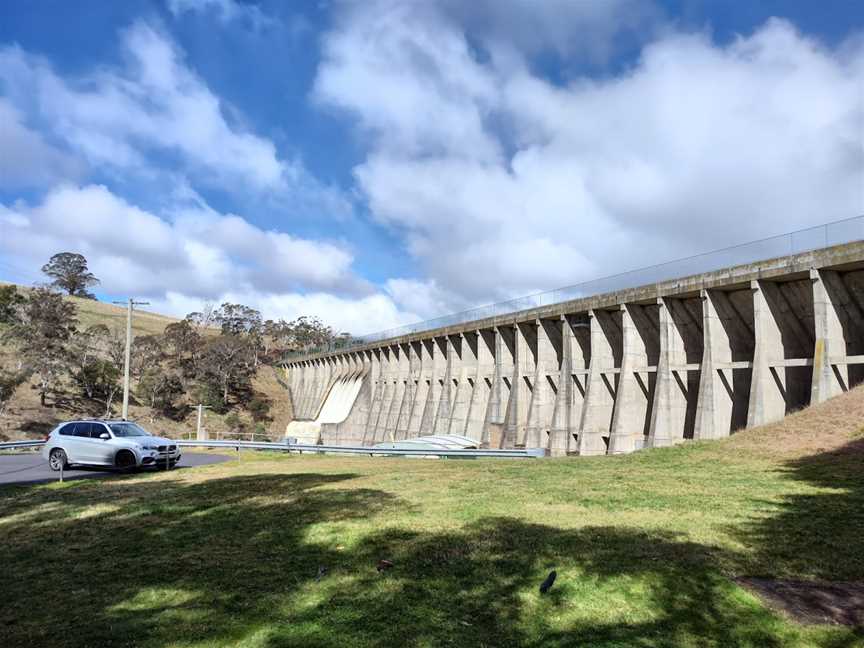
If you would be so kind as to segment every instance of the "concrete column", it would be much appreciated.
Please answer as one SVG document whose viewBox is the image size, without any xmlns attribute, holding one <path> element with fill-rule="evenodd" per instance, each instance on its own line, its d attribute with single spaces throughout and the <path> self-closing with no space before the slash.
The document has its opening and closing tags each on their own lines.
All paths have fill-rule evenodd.
<svg viewBox="0 0 864 648">
<path fill-rule="evenodd" d="M 448 335 L 440 339 L 440 347 L 443 352 L 444 359 L 443 366 L 444 370 L 440 390 L 435 422 L 433 429 L 435 434 L 446 435 L 449 431 L 451 420 L 452 405 L 455 395 L 454 375 L 458 375 L 457 347 L 461 342 L 460 338 Z"/>
<path fill-rule="evenodd" d="M 419 435 L 429 387 L 429 375 L 431 371 L 430 361 L 426 356 L 425 344 L 421 341 L 411 342 L 410 351 L 413 360 L 412 369 L 412 378 L 414 382 L 414 391 L 406 438 L 411 438 Z"/>
<path fill-rule="evenodd" d="M 702 323 L 703 315 L 690 310 L 689 304 L 697 305 L 700 312 L 702 308 L 701 301 L 669 298 L 658 298 L 660 333 L 660 350 L 657 372 L 655 395 L 648 440 L 648 447 L 662 447 L 679 443 L 686 438 L 692 438 L 698 397 L 700 377 L 699 367 L 702 360 L 703 338 Z"/>
<path fill-rule="evenodd" d="M 393 393 L 389 407 L 386 425 L 384 433 L 384 438 L 392 442 L 396 440 L 396 431 L 405 393 L 405 385 L 407 381 L 408 373 L 408 360 L 406 355 L 404 354 L 401 345 L 390 345 L 391 355 L 393 362 L 392 382 L 393 384 Z"/>
<path fill-rule="evenodd" d="M 571 434 L 570 424 L 572 415 L 574 386 L 572 376 L 572 356 L 573 334 L 566 317 L 562 315 L 556 324 L 559 331 L 560 347 L 560 353 L 559 372 L 557 378 L 547 449 L 551 456 L 562 456 L 567 454 L 569 447 L 569 438 Z"/>
<path fill-rule="evenodd" d="M 496 380 L 494 352 L 495 348 L 495 330 L 476 330 L 473 347 L 477 362 L 475 384 L 467 417 L 465 435 L 480 442 L 481 446 L 488 447 L 489 439 L 485 436 L 487 416 L 492 387 Z M 466 337 L 469 342 L 472 338 Z"/>
<path fill-rule="evenodd" d="M 652 311 L 640 305 L 632 304 L 621 304 L 622 360 L 610 433 L 609 454 L 627 453 L 642 448 L 648 432 L 651 414 L 657 357 L 659 353 L 659 333 L 656 321 L 651 316 L 657 317 L 656 308 Z"/>
<path fill-rule="evenodd" d="M 429 363 L 428 384 L 424 409 L 419 432 L 421 436 L 433 434 L 443 379 L 444 368 L 443 363 L 443 354 L 437 340 L 432 338 L 423 341 Z"/>
<path fill-rule="evenodd" d="M 477 336 L 476 332 L 471 331 L 458 334 L 458 340 L 454 347 L 459 351 L 454 357 L 454 365 L 450 368 L 455 391 L 451 408 L 450 422 L 448 433 L 455 435 L 465 435 L 468 416 L 476 383 L 477 371 L 477 359 L 476 354 Z"/>
<path fill-rule="evenodd" d="M 497 448 L 503 447 L 504 437 L 504 428 L 513 370 L 513 328 L 495 327 L 494 332 L 494 367 L 493 376 L 484 424 L 484 430 L 483 441 L 484 447 Z"/>
<path fill-rule="evenodd" d="M 550 449 L 552 419 L 560 381 L 561 353 L 562 336 L 561 329 L 561 319 L 557 320 L 539 320 L 535 322 L 536 339 L 534 365 L 534 370 L 532 378 L 533 386 L 530 396 L 526 428 L 526 447 Z"/>
<path fill-rule="evenodd" d="M 849 383 L 848 365 L 844 362 L 847 356 L 847 343 L 841 314 L 846 315 L 843 307 L 854 303 L 849 296 L 839 274 L 835 271 L 810 269 L 810 279 L 812 283 L 815 327 L 815 340 L 813 358 L 813 371 L 811 391 L 811 403 L 818 403 L 840 394 L 848 389 Z"/>
<path fill-rule="evenodd" d="M 779 420 L 785 416 L 786 408 L 786 375 L 784 371 L 777 368 L 784 359 L 783 340 L 779 324 L 770 307 L 766 291 L 771 290 L 766 282 L 754 280 L 751 284 L 753 299 L 755 345 L 754 349 L 752 381 L 748 411 L 747 427 L 753 427 Z"/>
<path fill-rule="evenodd" d="M 381 371 L 382 393 L 379 409 L 377 413 L 375 428 L 375 442 L 381 442 L 388 440 L 387 427 L 389 414 L 394 394 L 396 366 L 396 361 L 393 350 L 390 347 L 386 346 L 381 348 Z"/>
<path fill-rule="evenodd" d="M 370 377 L 372 389 L 370 408 L 367 423 L 366 432 L 364 436 L 364 445 L 373 445 L 376 441 L 377 425 L 382 406 L 384 387 L 382 373 L 382 350 L 380 349 L 373 349 L 366 351 L 370 369 Z"/>
<path fill-rule="evenodd" d="M 400 369 L 400 379 L 403 383 L 403 394 L 396 424 L 395 440 L 407 439 L 410 421 L 415 399 L 416 385 L 419 373 L 418 358 L 411 343 L 404 343 L 400 345 L 401 354 L 404 364 Z"/>
<path fill-rule="evenodd" d="M 607 445 L 615 403 L 615 397 L 618 379 L 616 368 L 620 369 L 621 342 L 620 313 L 592 309 L 589 313 L 590 327 L 590 359 L 586 383 L 585 398 L 582 410 L 576 449 L 579 455 L 591 455 L 606 454 Z"/>
<path fill-rule="evenodd" d="M 525 396 L 526 389 L 521 374 L 521 364 L 524 360 L 525 350 L 524 338 L 520 333 L 518 325 L 499 327 L 504 346 L 508 348 L 512 361 L 511 370 L 505 378 L 504 384 L 509 391 L 507 395 L 504 419 L 502 430 L 503 434 L 500 447 L 505 448 L 514 448 L 524 437 L 524 413 L 526 401 Z"/>
</svg>

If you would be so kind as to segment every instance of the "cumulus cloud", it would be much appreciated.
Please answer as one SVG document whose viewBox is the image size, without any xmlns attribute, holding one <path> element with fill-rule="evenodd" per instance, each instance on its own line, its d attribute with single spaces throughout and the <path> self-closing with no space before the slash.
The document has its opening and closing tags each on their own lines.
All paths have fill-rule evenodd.
<svg viewBox="0 0 864 648">
<path fill-rule="evenodd" d="M 368 157 L 355 168 L 355 177 L 374 217 L 401 235 L 422 272 L 428 298 L 451 309 L 558 286 L 864 212 L 864 99 L 861 88 L 864 53 L 860 41 L 832 49 L 801 34 L 788 22 L 775 19 L 728 44 L 718 45 L 706 34 L 667 33 L 644 47 L 633 67 L 619 75 L 561 83 L 542 77 L 528 56 L 477 51 L 455 11 L 380 1 L 346 13 L 326 38 L 314 95 L 322 104 L 348 112 L 367 133 Z"/>
<path fill-rule="evenodd" d="M 0 87 L 19 110 L 28 113 L 46 131 L 97 167 L 121 173 L 149 175 L 164 173 L 165 160 L 179 161 L 179 170 L 203 184 L 253 195 L 292 197 L 316 214 L 343 216 L 351 212 L 350 202 L 337 190 L 317 182 L 298 159 L 282 159 L 272 141 L 255 134 L 236 119 L 241 113 L 224 104 L 186 64 L 182 51 L 165 34 L 140 21 L 122 32 L 122 46 L 127 62 L 122 68 L 103 68 L 76 79 L 58 76 L 49 62 L 14 45 L 0 49 Z M 153 155 L 162 155 L 162 164 L 154 164 Z"/>
<path fill-rule="evenodd" d="M 37 268 L 55 252 L 73 250 L 86 255 L 94 272 L 102 281 L 101 289 L 110 294 L 137 294 L 155 297 L 173 291 L 209 300 L 229 291 L 243 291 L 278 294 L 302 290 L 326 290 L 346 295 L 346 286 L 355 287 L 355 295 L 364 296 L 371 290 L 352 276 L 352 253 L 338 243 L 297 238 L 282 232 L 262 230 L 237 215 L 220 214 L 205 206 L 182 204 L 170 210 L 172 218 L 166 219 L 132 205 L 102 186 L 61 185 L 48 193 L 40 204 L 32 206 L 21 203 L 0 207 L 0 227 L 5 235 L 0 240 L 0 253 L 19 267 Z"/>
<path fill-rule="evenodd" d="M 239 2 L 235 0 L 168 0 L 168 7 L 172 14 L 178 16 L 187 13 L 211 14 L 216 16 L 220 21 L 227 24 L 236 21 L 245 22 L 254 29 L 259 29 L 272 25 L 272 19 L 265 14 L 258 5 L 250 2 Z"/>
<path fill-rule="evenodd" d="M 47 142 L 40 133 L 29 128 L 25 125 L 23 116 L 11 103 L 0 98 L 0 178 L 0 189 L 24 189 L 45 187 L 64 179 L 77 177 L 83 174 L 84 164 L 79 160 Z"/>
</svg>

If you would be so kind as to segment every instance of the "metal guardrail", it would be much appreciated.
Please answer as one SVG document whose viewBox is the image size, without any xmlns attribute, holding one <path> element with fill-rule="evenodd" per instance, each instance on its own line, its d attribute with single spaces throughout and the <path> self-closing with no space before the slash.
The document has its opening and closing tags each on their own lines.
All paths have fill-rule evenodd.
<svg viewBox="0 0 864 648">
<path fill-rule="evenodd" d="M 350 454 L 373 456 L 427 456 L 481 458 L 540 458 L 546 455 L 544 448 L 507 449 L 397 449 L 377 448 L 362 446 L 331 446 L 317 445 L 219 440 L 177 440 L 177 445 L 181 447 L 194 447 L 267 450 L 284 452 Z M 43 440 L 0 443 L 0 450 L 39 447 L 45 444 Z"/>
<path fill-rule="evenodd" d="M 177 441 L 178 445 L 182 447 L 243 448 L 296 452 L 369 455 L 370 456 L 425 456 L 458 457 L 529 458 L 545 457 L 545 450 L 541 448 L 514 449 L 510 450 L 498 449 L 433 449 L 377 448 L 365 446 L 334 446 L 264 442 L 253 442 L 218 440 Z"/>
<path fill-rule="evenodd" d="M 4 442 L 0 443 L 0 450 L 10 449 L 29 448 L 33 448 L 42 446 L 46 442 L 43 440 L 35 440 L 31 441 Z"/>
</svg>

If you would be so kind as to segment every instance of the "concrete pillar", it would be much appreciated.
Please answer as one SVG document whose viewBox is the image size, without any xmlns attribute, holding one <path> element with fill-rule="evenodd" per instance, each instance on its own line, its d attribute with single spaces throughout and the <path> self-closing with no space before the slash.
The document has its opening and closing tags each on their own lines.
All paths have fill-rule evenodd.
<svg viewBox="0 0 864 648">
<path fill-rule="evenodd" d="M 408 433 L 412 410 L 415 400 L 415 395 L 419 372 L 419 360 L 412 343 L 399 344 L 401 357 L 404 364 L 400 366 L 400 379 L 403 384 L 402 388 L 403 392 L 395 429 L 394 438 L 400 440 L 408 438 Z"/>
<path fill-rule="evenodd" d="M 527 391 L 521 378 L 521 363 L 524 359 L 525 347 L 524 341 L 517 325 L 505 327 L 499 327 L 499 332 L 512 360 L 510 375 L 504 376 L 504 385 L 508 391 L 502 428 L 503 433 L 500 448 L 514 448 L 522 440 L 524 433 L 524 425 L 525 391 Z M 502 389 L 502 402 L 504 393 Z"/>
<path fill-rule="evenodd" d="M 657 367 L 656 388 L 647 445 L 651 447 L 662 447 L 676 444 L 693 436 L 700 378 L 699 368 L 703 354 L 702 305 L 700 300 L 687 300 L 671 298 L 658 298 L 660 334 L 660 352 Z M 695 312 L 690 307 L 691 302 L 697 308 Z"/>
<path fill-rule="evenodd" d="M 749 289 L 745 291 L 729 292 L 714 290 L 702 290 L 700 294 L 703 307 L 703 354 L 700 371 L 700 385 L 693 439 L 713 439 L 728 436 L 732 430 L 746 427 L 751 384 L 754 347 L 753 297 Z"/>
<path fill-rule="evenodd" d="M 847 343 L 841 314 L 845 314 L 842 306 L 853 304 L 839 274 L 835 271 L 810 269 L 813 294 L 815 337 L 811 394 L 811 403 L 818 403 L 848 390 L 849 382 L 848 364 L 836 360 L 845 360 L 847 353 Z"/>
<path fill-rule="evenodd" d="M 535 321 L 536 342 L 535 346 L 534 369 L 532 380 L 533 385 L 528 406 L 525 447 L 550 449 L 552 420 L 560 379 L 562 333 L 561 332 L 561 319 L 557 320 L 539 320 Z"/>
<path fill-rule="evenodd" d="M 443 379 L 444 368 L 443 363 L 444 358 L 438 341 L 432 337 L 423 341 L 429 365 L 429 371 L 427 375 L 428 388 L 419 432 L 421 436 L 433 434 Z"/>
<path fill-rule="evenodd" d="M 573 405 L 573 393 L 574 387 L 572 378 L 571 347 L 573 343 L 573 335 L 566 317 L 562 315 L 556 324 L 559 332 L 557 337 L 560 341 L 559 356 L 559 370 L 557 378 L 547 449 L 551 456 L 562 456 L 567 454 L 571 432 L 570 422 Z"/>
<path fill-rule="evenodd" d="M 507 413 L 513 369 L 513 329 L 506 327 L 495 327 L 493 331 L 494 343 L 494 365 L 493 376 L 484 423 L 483 447 L 498 448 L 503 447 L 505 437 L 504 428 Z"/>
<path fill-rule="evenodd" d="M 381 369 L 381 381 L 382 385 L 380 406 L 377 413 L 375 427 L 375 434 L 374 438 L 376 442 L 383 442 L 388 440 L 387 427 L 389 414 L 393 399 L 395 383 L 396 361 L 393 350 L 390 347 L 386 346 L 380 349 Z"/>
<path fill-rule="evenodd" d="M 782 419 L 786 411 L 786 402 L 785 397 L 786 385 L 785 372 L 777 367 L 784 359 L 783 340 L 779 324 L 772 311 L 766 292 L 776 288 L 762 281 L 751 281 L 751 288 L 753 299 L 755 345 L 754 349 L 752 381 L 748 414 L 747 427 L 754 427 Z"/>
<path fill-rule="evenodd" d="M 393 393 L 389 407 L 383 438 L 392 442 L 396 440 L 396 431 L 405 393 L 405 388 L 408 375 L 408 359 L 400 345 L 390 345 L 391 355 L 394 365 L 392 375 Z"/>
<path fill-rule="evenodd" d="M 585 398 L 582 411 L 576 448 L 579 455 L 597 455 L 606 453 L 608 440 L 614 408 L 621 354 L 621 338 L 620 311 L 612 312 L 592 309 L 589 313 L 590 331 L 590 359 L 586 383 Z"/>
<path fill-rule="evenodd" d="M 474 351 L 477 359 L 477 367 L 475 385 L 467 417 L 465 435 L 479 441 L 482 447 L 489 447 L 489 441 L 486 425 L 492 386 L 497 381 L 494 356 L 495 348 L 495 330 L 486 329 L 476 331 Z"/>
<path fill-rule="evenodd" d="M 371 445 L 377 442 L 376 436 L 378 421 L 382 406 L 384 387 L 382 373 L 382 350 L 380 349 L 372 349 L 367 351 L 367 358 L 370 368 L 370 377 L 372 388 L 370 407 L 364 439 L 364 445 Z"/>
<path fill-rule="evenodd" d="M 433 430 L 435 434 L 442 435 L 448 434 L 451 421 L 452 404 L 455 396 L 456 388 L 454 384 L 454 375 L 458 375 L 459 368 L 457 358 L 458 351 L 456 347 L 460 344 L 461 340 L 458 336 L 448 336 L 440 338 L 440 348 L 444 357 L 443 368 L 444 368 Z"/>
<path fill-rule="evenodd" d="M 611 426 L 608 453 L 613 454 L 627 453 L 643 447 L 648 432 L 653 402 L 656 364 L 659 353 L 659 336 L 656 306 L 652 309 L 636 304 L 621 304 L 622 359 Z"/>
<path fill-rule="evenodd" d="M 454 364 L 451 368 L 451 375 L 454 385 L 454 390 L 448 433 L 455 435 L 465 435 L 468 416 L 476 383 L 477 371 L 477 359 L 476 355 L 477 333 L 473 331 L 458 334 L 458 339 L 454 345 L 457 352 L 453 359 Z"/>
<path fill-rule="evenodd" d="M 411 342 L 410 349 L 414 363 L 412 367 L 412 378 L 414 382 L 414 391 L 406 438 L 419 437 L 429 386 L 429 375 L 431 371 L 431 364 L 426 355 L 425 344 L 421 341 Z"/>
</svg>

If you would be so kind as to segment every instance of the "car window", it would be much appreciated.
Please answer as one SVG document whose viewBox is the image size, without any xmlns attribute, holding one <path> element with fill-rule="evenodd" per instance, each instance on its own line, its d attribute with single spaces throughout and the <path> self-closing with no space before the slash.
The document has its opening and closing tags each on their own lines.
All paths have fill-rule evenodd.
<svg viewBox="0 0 864 648">
<path fill-rule="evenodd" d="M 136 424 L 131 422 L 123 422 L 121 423 L 111 423 L 109 424 L 115 437 L 133 437 L 152 436 L 151 434 Z"/>
<path fill-rule="evenodd" d="M 104 425 L 97 423 L 90 423 L 90 437 L 94 439 L 101 439 L 100 435 L 104 433 L 108 433 L 107 429 Z"/>
<path fill-rule="evenodd" d="M 89 438 L 90 434 L 90 423 L 75 423 L 75 429 L 74 436 L 78 437 Z"/>
<path fill-rule="evenodd" d="M 77 424 L 73 423 L 69 423 L 64 425 L 60 428 L 59 434 L 66 436 L 75 436 L 76 426 Z"/>
</svg>

